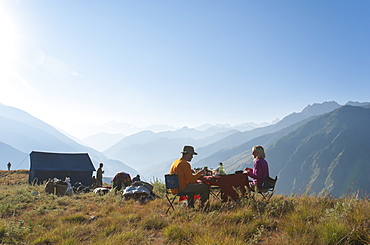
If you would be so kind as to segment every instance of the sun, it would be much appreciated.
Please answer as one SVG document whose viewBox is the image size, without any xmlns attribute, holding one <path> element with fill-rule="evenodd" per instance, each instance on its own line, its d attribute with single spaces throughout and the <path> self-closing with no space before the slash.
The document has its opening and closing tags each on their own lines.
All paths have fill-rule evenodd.
<svg viewBox="0 0 370 245">
<path fill-rule="evenodd" d="M 0 63 L 0 79 L 4 81 L 9 75 L 12 71 L 13 64 L 16 60 L 18 51 L 18 47 L 19 37 L 15 23 L 9 14 L 4 7 L 0 5 Z"/>
<path fill-rule="evenodd" d="M 15 98 L 20 98 L 16 92 L 16 84 L 18 79 L 18 75 L 16 67 L 19 63 L 19 46 L 20 36 L 17 30 L 17 27 L 10 13 L 4 5 L 0 3 L 0 103 L 7 103 L 11 102 L 15 100 Z"/>
</svg>

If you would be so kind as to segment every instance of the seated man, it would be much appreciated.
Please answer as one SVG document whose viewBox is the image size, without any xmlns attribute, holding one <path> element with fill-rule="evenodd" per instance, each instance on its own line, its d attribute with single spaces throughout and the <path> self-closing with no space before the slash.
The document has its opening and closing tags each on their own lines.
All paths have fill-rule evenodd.
<svg viewBox="0 0 370 245">
<path fill-rule="evenodd" d="M 199 194 L 201 197 L 201 207 L 203 208 L 205 203 L 209 198 L 210 189 L 207 184 L 195 182 L 202 176 L 204 170 L 195 174 L 193 174 L 191 167 L 189 162 L 193 159 L 193 155 L 197 155 L 192 146 L 184 146 L 182 153 L 182 157 L 174 161 L 171 166 L 170 170 L 170 174 L 178 173 L 179 190 L 175 189 L 170 190 L 173 194 L 177 194 L 179 191 L 190 192 L 195 194 Z M 188 207 L 194 208 L 194 195 L 188 195 Z"/>
</svg>

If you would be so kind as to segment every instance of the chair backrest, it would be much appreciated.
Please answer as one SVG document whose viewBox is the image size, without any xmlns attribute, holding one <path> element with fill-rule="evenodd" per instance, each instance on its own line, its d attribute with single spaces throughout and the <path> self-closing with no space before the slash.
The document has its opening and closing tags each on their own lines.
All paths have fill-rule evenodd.
<svg viewBox="0 0 370 245">
<path fill-rule="evenodd" d="M 179 189 L 179 187 L 178 174 L 176 173 L 174 174 L 166 174 L 165 177 L 165 181 L 166 189 Z"/>
<path fill-rule="evenodd" d="M 275 179 L 274 179 L 270 177 L 266 177 L 264 183 L 262 185 L 262 189 L 265 189 L 274 190 L 276 182 L 278 177 L 276 175 Z"/>
</svg>

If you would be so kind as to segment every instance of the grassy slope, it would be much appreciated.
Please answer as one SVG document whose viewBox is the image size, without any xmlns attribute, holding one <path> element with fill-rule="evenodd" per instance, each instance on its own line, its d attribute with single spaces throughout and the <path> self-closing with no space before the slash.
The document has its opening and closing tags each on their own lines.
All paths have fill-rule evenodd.
<svg viewBox="0 0 370 245">
<path fill-rule="evenodd" d="M 312 197 L 304 195 L 297 197 L 274 196 L 268 204 L 261 202 L 254 203 L 245 198 L 239 203 L 222 204 L 218 201 L 212 201 L 210 212 L 203 212 L 195 210 L 188 210 L 179 206 L 177 211 L 165 215 L 165 211 L 168 206 L 165 198 L 157 199 L 142 205 L 132 201 L 123 202 L 119 194 L 112 192 L 104 196 L 99 196 L 92 193 L 60 197 L 45 194 L 42 186 L 28 186 L 27 181 L 28 175 L 27 171 L 0 171 L 0 244 L 7 244 L 224 244 L 359 244 L 365 244 L 370 243 L 370 200 L 359 200 L 354 197 L 335 199 L 327 197 Z M 163 183 L 154 183 L 156 194 L 163 195 Z"/>
</svg>

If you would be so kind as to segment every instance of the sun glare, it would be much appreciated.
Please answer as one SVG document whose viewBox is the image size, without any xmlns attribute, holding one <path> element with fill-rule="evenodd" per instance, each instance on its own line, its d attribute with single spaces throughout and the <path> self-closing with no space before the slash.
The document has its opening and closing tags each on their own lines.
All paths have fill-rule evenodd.
<svg viewBox="0 0 370 245">
<path fill-rule="evenodd" d="M 0 3 L 0 103 L 9 103 L 20 97 L 16 94 L 15 83 L 18 79 L 18 75 L 15 66 L 19 56 L 19 37 L 14 19 L 12 18 L 10 13 L 4 5 Z"/>
<path fill-rule="evenodd" d="M 18 41 L 19 39 L 17 31 L 16 26 L 10 15 L 6 11 L 6 9 L 2 6 L 0 6 L 0 64 L 0 77 L 2 80 L 7 78 L 12 69 L 12 66 L 17 56 Z"/>
</svg>

